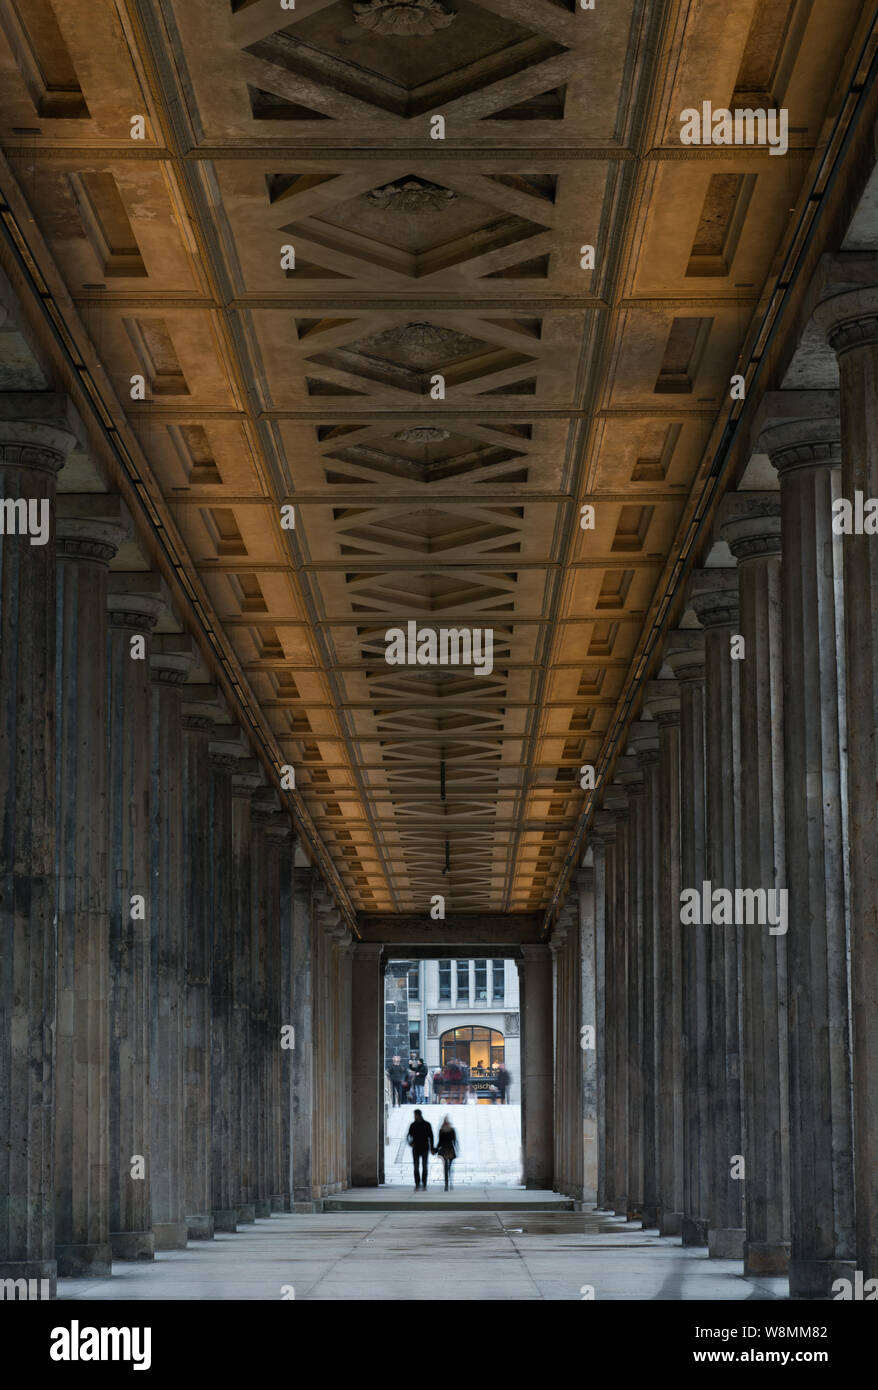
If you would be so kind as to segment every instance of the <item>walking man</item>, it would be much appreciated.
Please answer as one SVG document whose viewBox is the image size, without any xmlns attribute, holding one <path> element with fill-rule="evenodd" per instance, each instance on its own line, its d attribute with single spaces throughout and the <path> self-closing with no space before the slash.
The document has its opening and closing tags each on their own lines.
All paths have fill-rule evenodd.
<svg viewBox="0 0 878 1390">
<path fill-rule="evenodd" d="M 403 1101 L 401 1086 L 406 1074 L 406 1068 L 401 1064 L 401 1060 L 398 1055 L 394 1055 L 388 1073 L 393 1089 L 394 1105 L 401 1105 Z"/>
<path fill-rule="evenodd" d="M 413 1121 L 408 1130 L 408 1142 L 412 1149 L 416 1192 L 422 1186 L 426 1190 L 427 1182 L 427 1163 L 428 1155 L 435 1152 L 433 1133 L 431 1125 L 423 1119 L 421 1109 L 415 1109 Z"/>
</svg>

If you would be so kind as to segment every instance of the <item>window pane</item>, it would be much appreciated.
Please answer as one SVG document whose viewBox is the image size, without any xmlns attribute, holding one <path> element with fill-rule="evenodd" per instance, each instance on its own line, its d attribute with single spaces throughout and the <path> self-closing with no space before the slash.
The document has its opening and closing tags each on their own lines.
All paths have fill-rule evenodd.
<svg viewBox="0 0 878 1390">
<path fill-rule="evenodd" d="M 487 1002 L 487 962 L 484 960 L 476 960 L 475 965 L 475 998 L 476 1002 Z"/>
<path fill-rule="evenodd" d="M 447 960 L 441 960 L 439 963 L 439 1000 L 445 1002 L 451 1000 L 451 962 Z"/>
<path fill-rule="evenodd" d="M 409 1043 L 410 1053 L 420 1056 L 420 1021 L 416 1020 L 409 1020 Z"/>
<path fill-rule="evenodd" d="M 409 966 L 408 977 L 408 999 L 416 1001 L 420 999 L 419 989 L 419 966 L 416 964 Z"/>
<path fill-rule="evenodd" d="M 457 961 L 457 1001 L 469 1003 L 469 961 Z"/>
<path fill-rule="evenodd" d="M 494 1002 L 504 1002 L 505 992 L 505 965 L 503 960 L 494 960 L 492 963 L 492 998 Z"/>
</svg>

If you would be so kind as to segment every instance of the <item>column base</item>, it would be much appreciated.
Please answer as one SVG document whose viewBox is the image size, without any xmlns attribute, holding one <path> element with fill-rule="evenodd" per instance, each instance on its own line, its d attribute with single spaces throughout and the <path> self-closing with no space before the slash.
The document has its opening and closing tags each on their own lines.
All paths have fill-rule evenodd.
<svg viewBox="0 0 878 1390">
<path fill-rule="evenodd" d="M 790 1247 L 789 1243 L 779 1242 L 775 1243 L 745 1242 L 744 1251 L 744 1274 L 783 1275 L 788 1273 L 789 1267 Z"/>
<path fill-rule="evenodd" d="M 145 1231 L 110 1233 L 110 1243 L 113 1259 L 123 1261 L 153 1260 L 155 1253 L 155 1236 L 152 1230 Z"/>
<path fill-rule="evenodd" d="M 292 1213 L 303 1214 L 310 1214 L 316 1211 L 318 1208 L 313 1200 L 304 1200 L 302 1201 L 293 1201 L 290 1208 Z"/>
<path fill-rule="evenodd" d="M 742 1228 L 723 1228 L 719 1229 L 710 1229 L 708 1233 L 708 1249 L 710 1258 L 743 1260 L 746 1237 L 746 1231 Z"/>
<path fill-rule="evenodd" d="M 694 1218 L 689 1217 L 684 1214 L 681 1223 L 681 1242 L 684 1247 L 708 1247 L 708 1223 L 706 1219 Z"/>
<path fill-rule="evenodd" d="M 15 1294 L 16 1299 L 31 1301 L 56 1298 L 57 1292 L 57 1265 L 55 1260 L 9 1261 L 0 1262 L 0 1280 L 19 1280 Z"/>
<path fill-rule="evenodd" d="M 285 1198 L 281 1195 L 272 1195 L 270 1199 L 270 1208 L 272 1213 L 279 1212 L 283 1212 L 285 1209 Z"/>
<path fill-rule="evenodd" d="M 657 1229 L 659 1225 L 658 1209 L 656 1205 L 650 1204 L 645 1204 L 642 1210 L 642 1229 Z"/>
<path fill-rule="evenodd" d="M 82 1278 L 112 1275 L 112 1251 L 109 1242 L 91 1244 L 61 1245 L 56 1247 L 57 1277 L 72 1278 Z"/>
<path fill-rule="evenodd" d="M 835 1281 L 842 1278 L 854 1284 L 856 1269 L 856 1261 L 808 1261 L 798 1260 L 791 1257 L 789 1265 L 789 1297 L 793 1299 L 834 1300 L 838 1292 L 831 1287 Z"/>
<path fill-rule="evenodd" d="M 254 1203 L 245 1203 L 238 1207 L 238 1224 L 251 1224 L 255 1222 L 256 1218 L 256 1212 Z"/>
<path fill-rule="evenodd" d="M 260 1219 L 269 1218 L 272 1210 L 270 1198 L 258 1199 L 255 1203 L 255 1217 Z"/>
<path fill-rule="evenodd" d="M 659 1210 L 658 1223 L 659 1234 L 663 1236 L 676 1237 L 681 1235 L 683 1216 L 681 1212 Z"/>
<path fill-rule="evenodd" d="M 189 1240 L 209 1240 L 214 1238 L 214 1222 L 212 1213 L 199 1213 L 186 1216 L 187 1235 Z"/>
<path fill-rule="evenodd" d="M 215 1233 L 236 1233 L 239 1216 L 237 1207 L 230 1209 L 214 1209 L 212 1213 Z"/>
<path fill-rule="evenodd" d="M 155 1251 L 161 1251 L 179 1249 L 185 1249 L 187 1244 L 187 1227 L 185 1221 L 165 1223 L 154 1223 L 152 1228 L 155 1239 Z"/>
</svg>

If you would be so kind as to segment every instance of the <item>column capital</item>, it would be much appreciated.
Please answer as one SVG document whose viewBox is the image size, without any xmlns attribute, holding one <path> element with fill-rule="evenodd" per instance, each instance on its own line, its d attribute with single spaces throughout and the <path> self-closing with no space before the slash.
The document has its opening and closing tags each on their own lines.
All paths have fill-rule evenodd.
<svg viewBox="0 0 878 1390">
<path fill-rule="evenodd" d="M 668 633 L 665 644 L 664 659 L 671 668 L 677 681 L 681 684 L 706 680 L 706 659 L 703 629 L 676 629 Z"/>
<path fill-rule="evenodd" d="M 639 720 L 633 722 L 628 729 L 628 735 L 627 748 L 643 767 L 657 762 L 659 758 L 659 737 L 658 726 L 654 720 Z"/>
<path fill-rule="evenodd" d="M 625 754 L 616 759 L 611 786 L 623 788 L 626 794 L 637 794 L 643 790 L 644 781 L 642 768 L 636 757 Z"/>
<path fill-rule="evenodd" d="M 676 678 L 660 678 L 646 682 L 644 689 L 643 709 L 650 714 L 653 720 L 660 728 L 665 725 L 680 723 L 680 692 L 679 683 Z"/>
<path fill-rule="evenodd" d="M 157 683 L 179 686 L 184 682 L 187 673 L 196 659 L 195 643 L 187 633 L 171 633 L 154 636 L 151 644 L 150 663 L 151 679 Z"/>
<path fill-rule="evenodd" d="M 158 620 L 167 609 L 165 589 L 160 575 L 150 571 L 111 571 L 108 577 L 108 625 L 114 628 L 127 628 L 140 632 L 152 630 Z"/>
<path fill-rule="evenodd" d="M 593 817 L 589 833 L 589 838 L 596 843 L 598 848 L 603 849 L 606 845 L 614 842 L 616 835 L 616 818 L 609 810 L 598 810 Z"/>
<path fill-rule="evenodd" d="M 212 728 L 209 746 L 209 757 L 212 765 L 219 771 L 241 771 L 243 760 L 250 758 L 249 747 L 242 730 L 236 723 L 215 723 Z"/>
<path fill-rule="evenodd" d="M 61 393 L 32 391 L 28 392 L 4 392 L 0 398 L 0 460 L 4 465 L 55 474 L 63 467 L 67 455 L 75 449 L 78 443 L 74 427 L 72 407 L 66 396 Z"/>
<path fill-rule="evenodd" d="M 538 944 L 523 944 L 520 948 L 522 961 L 525 963 L 533 963 L 545 965 L 550 965 L 551 959 L 548 942 Z"/>
<path fill-rule="evenodd" d="M 782 423 L 770 425 L 762 431 L 758 442 L 781 477 L 794 470 L 841 465 L 840 420 L 837 414 L 786 421 Z"/>
<path fill-rule="evenodd" d="M 738 576 L 736 567 L 723 566 L 698 569 L 691 574 L 687 590 L 687 598 L 699 621 L 705 629 L 737 627 L 739 620 L 739 608 Z"/>
<path fill-rule="evenodd" d="M 859 347 L 878 345 L 878 286 L 834 295 L 818 304 L 813 315 L 814 322 L 821 329 L 837 357 Z"/>
<path fill-rule="evenodd" d="M 197 732 L 210 732 L 215 724 L 226 717 L 225 705 L 216 686 L 211 684 L 185 683 L 182 687 L 182 711 L 184 728 Z"/>
<path fill-rule="evenodd" d="M 253 795 L 264 783 L 264 779 L 261 765 L 255 757 L 245 757 L 238 760 L 237 769 L 232 774 L 232 797 L 237 798 L 243 798 L 252 806 Z"/>
<path fill-rule="evenodd" d="M 130 532 L 130 523 L 123 513 L 121 499 L 113 494 L 92 493 L 88 494 L 61 494 L 56 497 L 55 510 L 56 523 L 55 530 L 56 552 L 60 560 L 70 559 L 85 563 L 98 564 L 106 567 Z"/>
<path fill-rule="evenodd" d="M 781 509 L 779 492 L 742 491 L 727 494 L 722 500 L 718 513 L 718 531 L 738 562 L 781 554 Z"/>
</svg>

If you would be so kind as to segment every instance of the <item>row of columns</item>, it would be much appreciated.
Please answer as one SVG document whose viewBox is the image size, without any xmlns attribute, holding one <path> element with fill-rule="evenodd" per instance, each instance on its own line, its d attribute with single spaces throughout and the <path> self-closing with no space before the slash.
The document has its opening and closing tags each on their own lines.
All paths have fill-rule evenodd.
<svg viewBox="0 0 878 1390">
<path fill-rule="evenodd" d="M 34 546 L 26 534 L 0 536 L 0 790 L 4 804 L 0 848 L 0 1132 L 0 1276 L 41 1279 L 110 1273 L 112 1259 L 143 1259 L 298 1204 L 307 1205 L 349 1183 L 350 1147 L 346 1085 L 350 1053 L 351 939 L 310 869 L 296 866 L 292 826 L 214 687 L 192 682 L 196 648 L 187 633 L 154 631 L 174 618 L 158 575 L 108 568 L 131 529 L 118 497 L 107 494 L 56 494 L 56 479 L 75 440 L 57 397 L 5 395 L 0 410 L 0 491 L 5 498 L 47 503 L 54 519 L 54 541 Z"/>
<path fill-rule="evenodd" d="M 842 536 L 833 530 L 833 502 L 878 494 L 878 292 L 857 292 L 828 300 L 816 314 L 840 360 L 840 392 L 774 392 L 763 405 L 755 446 L 775 467 L 778 491 L 737 492 L 722 499 L 714 539 L 727 545 L 689 578 L 686 625 L 666 634 L 658 676 L 644 686 L 641 721 L 634 723 L 590 831 L 595 906 L 579 918 L 593 922 L 599 1005 L 596 1030 L 597 1204 L 721 1258 L 741 1258 L 748 1272 L 788 1274 L 792 1297 L 828 1298 L 838 1277 L 878 1277 L 878 647 L 878 541 L 867 534 Z M 770 912 L 788 894 L 784 923 L 754 922 L 745 913 L 693 923 L 681 918 L 681 892 L 767 889 Z M 558 1004 L 560 1049 L 570 1037 L 563 984 Z M 562 913 L 557 959 L 562 960 L 567 934 Z"/>
</svg>

